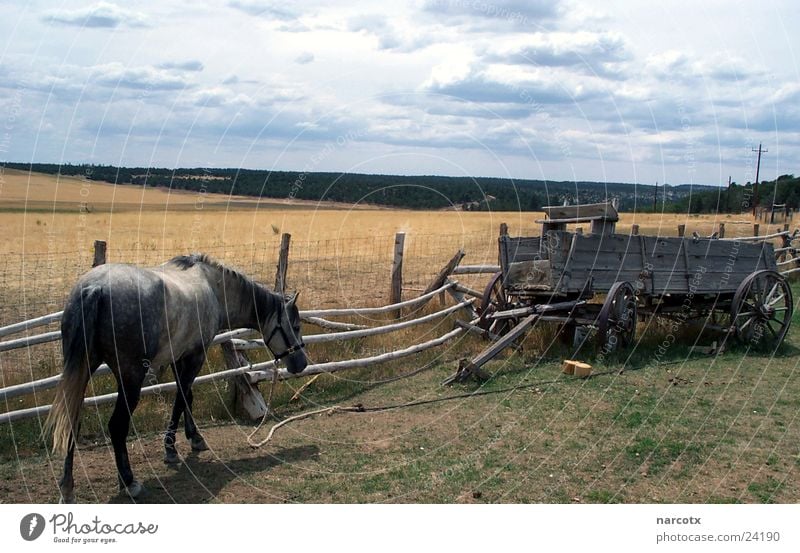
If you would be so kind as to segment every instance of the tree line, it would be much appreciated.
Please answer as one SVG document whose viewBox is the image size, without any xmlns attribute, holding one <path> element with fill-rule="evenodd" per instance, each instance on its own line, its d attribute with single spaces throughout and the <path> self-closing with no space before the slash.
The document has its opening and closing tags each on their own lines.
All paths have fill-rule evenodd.
<svg viewBox="0 0 800 553">
<path fill-rule="evenodd" d="M 800 208 L 800 178 L 790 174 L 780 176 L 773 181 L 763 181 L 758 184 L 757 199 L 754 185 L 748 182 L 744 185 L 739 185 L 733 181 L 729 187 L 722 187 L 715 190 L 698 191 L 675 202 L 669 209 L 675 212 L 698 213 L 740 213 L 752 210 L 754 203 L 761 207 L 784 204 L 787 208 L 796 209 Z"/>
<path fill-rule="evenodd" d="M 617 197 L 622 211 L 645 211 L 653 208 L 650 199 L 656 192 L 661 198 L 656 210 L 710 209 L 718 194 L 715 187 L 682 185 L 655 188 L 651 185 L 581 181 L 555 181 L 482 177 L 412 176 L 349 173 L 279 171 L 221 168 L 182 168 L 122 167 L 92 164 L 32 164 L 7 162 L 5 167 L 57 175 L 76 176 L 116 184 L 128 184 L 212 193 L 228 194 L 276 199 L 294 199 L 366 204 L 414 209 L 439 209 L 453 207 L 459 209 L 481 211 L 536 211 L 545 205 L 603 202 Z"/>
</svg>

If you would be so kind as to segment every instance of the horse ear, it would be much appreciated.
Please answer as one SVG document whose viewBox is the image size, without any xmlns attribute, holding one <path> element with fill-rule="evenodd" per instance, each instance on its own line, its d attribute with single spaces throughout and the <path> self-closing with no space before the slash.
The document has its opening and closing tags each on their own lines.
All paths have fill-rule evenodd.
<svg viewBox="0 0 800 553">
<path fill-rule="evenodd" d="M 295 291 L 290 297 L 288 303 L 288 305 L 295 305 L 297 300 L 299 296 L 299 292 Z"/>
</svg>

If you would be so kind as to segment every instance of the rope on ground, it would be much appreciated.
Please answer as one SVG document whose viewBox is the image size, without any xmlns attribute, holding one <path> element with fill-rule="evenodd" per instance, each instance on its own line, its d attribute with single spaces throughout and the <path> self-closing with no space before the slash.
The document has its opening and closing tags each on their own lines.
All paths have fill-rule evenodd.
<svg viewBox="0 0 800 553">
<path fill-rule="evenodd" d="M 267 412 L 258 426 L 247 438 L 248 444 L 254 448 L 261 448 L 271 440 L 278 429 L 290 423 L 325 413 L 332 415 L 336 413 L 348 412 L 357 413 L 379 412 L 432 404 L 460 399 L 465 399 L 520 390 L 561 383 L 571 379 L 562 378 L 548 380 L 522 384 L 489 390 L 476 390 L 471 392 L 424 400 L 419 400 L 398 404 L 392 404 L 380 406 L 366 406 L 359 404 L 348 406 L 336 405 L 303 413 L 289 417 L 273 425 L 266 438 L 258 442 L 253 442 L 252 438 L 261 428 L 270 412 Z M 620 368 L 594 373 L 584 378 L 586 380 L 603 376 L 641 370 L 647 368 L 648 364 L 637 366 Z M 659 362 L 655 366 L 671 365 L 685 362 L 686 360 Z M 406 377 L 417 373 L 429 367 L 425 366 L 402 376 Z"/>
</svg>

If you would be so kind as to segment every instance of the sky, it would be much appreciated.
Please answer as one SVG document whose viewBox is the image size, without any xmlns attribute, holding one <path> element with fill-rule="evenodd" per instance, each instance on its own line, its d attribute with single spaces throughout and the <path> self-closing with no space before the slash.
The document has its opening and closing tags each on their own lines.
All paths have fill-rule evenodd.
<svg viewBox="0 0 800 553">
<path fill-rule="evenodd" d="M 565 181 L 719 184 L 755 180 L 755 148 L 764 145 L 760 179 L 800 173 L 800 71 L 797 32 L 800 27 L 800 4 L 796 0 L 730 1 L 415 0 L 406 2 L 253 0 L 150 2 L 21 2 L 0 0 L 0 161 L 104 164 L 163 167 L 236 167 L 278 170 L 505 177 Z"/>
</svg>

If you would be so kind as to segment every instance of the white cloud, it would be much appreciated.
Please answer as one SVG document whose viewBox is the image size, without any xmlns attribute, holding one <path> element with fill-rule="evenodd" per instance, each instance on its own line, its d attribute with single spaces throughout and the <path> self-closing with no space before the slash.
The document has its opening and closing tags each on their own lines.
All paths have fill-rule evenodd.
<svg viewBox="0 0 800 553">
<path fill-rule="evenodd" d="M 618 33 L 594 33 L 581 31 L 573 33 L 559 32 L 537 33 L 508 41 L 497 47 L 490 48 L 486 56 L 487 61 L 499 63 L 522 64 L 550 67 L 571 67 L 586 73 L 619 79 L 624 76 L 623 63 L 629 61 L 633 57 L 623 36 Z"/>
<path fill-rule="evenodd" d="M 204 70 L 204 64 L 198 60 L 185 60 L 187 61 L 175 62 L 176 61 L 169 62 L 165 62 L 158 64 L 158 67 L 162 69 L 167 69 L 192 72 L 200 72 Z"/>
<path fill-rule="evenodd" d="M 284 2 L 265 0 L 232 0 L 228 5 L 251 16 L 255 16 L 283 21 L 290 21 L 296 19 L 299 13 L 294 9 L 290 8 L 288 3 Z"/>
<path fill-rule="evenodd" d="M 119 6 L 115 4 L 100 1 L 92 5 L 75 9 L 54 9 L 46 11 L 43 17 L 44 21 L 65 25 L 89 28 L 143 27 L 146 23 L 146 17 L 142 14 Z"/>
<path fill-rule="evenodd" d="M 561 0 L 427 0 L 424 5 L 424 10 L 442 17 L 454 18 L 461 22 L 486 20 L 510 25 L 530 28 L 549 20 L 555 20 L 561 12 Z"/>
<path fill-rule="evenodd" d="M 190 83 L 182 73 L 177 73 L 162 69 L 158 69 L 150 66 L 126 66 L 118 62 L 114 62 L 87 68 L 91 74 L 91 83 L 117 88 L 118 87 L 139 90 L 179 90 L 189 87 Z"/>
<path fill-rule="evenodd" d="M 303 65 L 313 62 L 315 58 L 314 54 L 310 52 L 304 51 L 294 59 L 295 63 Z"/>
<path fill-rule="evenodd" d="M 346 29 L 352 32 L 359 32 L 376 38 L 379 49 L 408 53 L 428 46 L 435 43 L 438 39 L 434 33 L 424 32 L 420 28 L 415 28 L 395 19 L 390 22 L 387 16 L 380 14 L 359 14 L 348 20 Z"/>
</svg>

